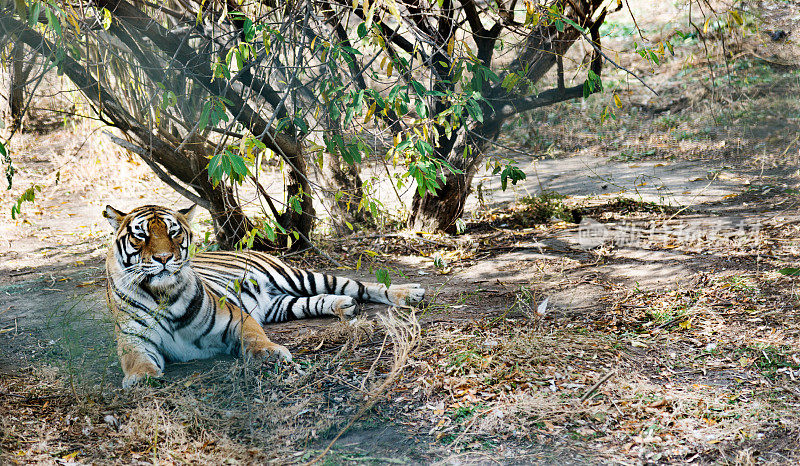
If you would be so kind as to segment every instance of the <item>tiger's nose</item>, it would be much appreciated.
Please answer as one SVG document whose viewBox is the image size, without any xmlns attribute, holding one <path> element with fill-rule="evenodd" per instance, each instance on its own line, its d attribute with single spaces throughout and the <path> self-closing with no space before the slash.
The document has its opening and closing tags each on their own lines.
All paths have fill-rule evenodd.
<svg viewBox="0 0 800 466">
<path fill-rule="evenodd" d="M 152 259 L 163 264 L 165 264 L 173 257 L 173 253 L 169 252 L 162 252 L 164 253 L 159 253 L 153 254 Z"/>
</svg>

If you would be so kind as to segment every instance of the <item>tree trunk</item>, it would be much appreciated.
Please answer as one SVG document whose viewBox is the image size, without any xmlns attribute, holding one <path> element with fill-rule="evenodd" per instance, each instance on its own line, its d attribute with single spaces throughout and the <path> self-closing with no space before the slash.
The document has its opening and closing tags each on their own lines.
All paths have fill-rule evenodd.
<svg viewBox="0 0 800 466">
<path fill-rule="evenodd" d="M 19 129 L 21 124 L 24 105 L 24 80 L 23 71 L 24 45 L 19 42 L 15 42 L 10 55 L 6 63 L 0 69 L 0 117 L 5 125 L 4 132 L 7 135 Z"/>
<path fill-rule="evenodd" d="M 486 83 L 483 93 L 492 104 L 481 103 L 484 121 L 469 130 L 472 136 L 464 138 L 472 150 L 472 154 L 467 161 L 460 155 L 465 147 L 461 144 L 453 144 L 452 140 L 440 138 L 437 149 L 437 157 L 462 170 L 463 174 L 446 173 L 444 186 L 434 195 L 427 193 L 421 196 L 415 191 L 407 226 L 415 230 L 432 232 L 441 231 L 454 234 L 456 221 L 463 215 L 466 199 L 471 190 L 471 183 L 487 148 L 499 135 L 504 122 L 512 116 L 525 111 L 584 96 L 584 85 L 580 84 L 569 88 L 563 88 L 563 69 L 559 68 L 558 87 L 541 92 L 536 95 L 513 96 L 501 85 Z M 581 35 L 574 27 L 560 30 L 553 24 L 547 26 L 542 26 L 529 35 L 519 56 L 510 64 L 508 69 L 520 71 L 531 83 L 538 83 L 567 51 Z M 599 28 L 606 16 L 604 11 L 590 26 L 593 41 L 599 46 Z M 488 41 L 478 46 L 482 51 L 482 60 L 488 67 L 491 63 L 491 46 L 495 42 Z M 591 67 L 593 72 L 599 76 L 602 64 L 600 55 L 595 53 Z M 581 23 L 580 17 L 588 19 L 593 15 L 584 13 L 576 18 Z M 598 8 L 603 2 L 597 1 L 593 8 Z M 588 92 L 598 92 L 599 88 L 592 88 Z M 466 128 L 462 126 L 459 131 L 465 132 Z"/>
<path fill-rule="evenodd" d="M 97 108 L 102 109 L 101 117 L 109 124 L 118 128 L 143 149 L 139 154 L 156 173 L 165 172 L 189 186 L 205 200 L 214 220 L 217 238 L 223 248 L 232 249 L 254 228 L 253 223 L 246 217 L 231 190 L 223 182 L 214 186 L 209 177 L 206 168 L 208 162 L 202 146 L 190 144 L 181 152 L 177 152 L 174 146 L 140 124 L 107 89 L 70 56 L 66 54 L 61 63 L 61 70 Z M 302 214 L 289 208 L 276 220 L 290 232 L 280 236 L 275 245 L 265 238 L 255 237 L 253 249 L 275 249 L 288 245 L 287 236 L 295 229 L 301 234 L 300 240 L 292 240 L 292 247 L 298 247 L 304 243 L 302 236 L 308 236 L 313 218 L 313 208 L 309 194 L 310 190 L 306 176 L 306 167 L 301 152 L 292 152 L 288 159 L 294 168 L 288 172 L 289 184 L 287 190 L 289 195 L 296 194 L 300 199 Z M 11 31 L 43 57 L 55 57 L 55 46 L 36 32 L 14 19 L 0 15 L 0 38 L 12 35 Z"/>
<path fill-rule="evenodd" d="M 286 197 L 287 201 L 293 198 L 299 199 L 300 211 L 295 211 L 290 201 L 276 221 L 287 230 L 287 235 L 280 235 L 276 245 L 281 248 L 288 248 L 292 250 L 299 250 L 307 245 L 309 235 L 313 227 L 315 212 L 313 206 L 313 200 L 311 196 L 312 189 L 308 180 L 308 172 L 306 163 L 301 148 L 298 152 L 284 155 L 289 165 L 287 172 Z M 298 235 L 295 239 L 293 231 Z"/>
<path fill-rule="evenodd" d="M 470 192 L 471 183 L 475 173 L 474 170 L 468 170 L 464 173 L 458 174 L 447 172 L 445 176 L 446 182 L 436 195 L 427 194 L 421 197 L 418 192 L 414 193 L 411 209 L 411 214 L 408 221 L 408 227 L 417 231 L 455 233 L 455 223 L 463 214 L 467 196 Z"/>
<path fill-rule="evenodd" d="M 322 178 L 326 184 L 329 194 L 333 228 L 338 236 L 347 235 L 363 226 L 371 226 L 375 223 L 370 211 L 366 209 L 359 210 L 363 197 L 363 184 L 357 167 L 343 162 L 338 154 L 326 151 L 323 156 Z"/>
</svg>

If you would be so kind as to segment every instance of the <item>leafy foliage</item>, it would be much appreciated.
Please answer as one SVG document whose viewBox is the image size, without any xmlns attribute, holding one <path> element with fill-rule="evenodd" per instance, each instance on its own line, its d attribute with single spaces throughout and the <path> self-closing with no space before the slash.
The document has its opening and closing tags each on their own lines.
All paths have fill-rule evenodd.
<svg viewBox="0 0 800 466">
<path fill-rule="evenodd" d="M 307 164 L 347 166 L 351 177 L 336 177 L 332 191 L 355 193 L 354 209 L 374 211 L 380 206 L 364 189 L 357 170 L 369 162 L 384 165 L 396 191 L 413 185 L 416 199 L 428 198 L 444 205 L 460 198 L 506 119 L 515 113 L 601 91 L 602 85 L 596 59 L 589 70 L 581 69 L 577 85 L 557 93 L 543 93 L 539 82 L 563 51 L 582 36 L 593 35 L 608 10 L 602 0 L 584 0 L 580 8 L 544 0 L 524 3 L 498 1 L 496 9 L 477 10 L 467 2 L 448 6 L 439 1 L 333 2 L 304 1 L 273 7 L 247 1 L 228 6 L 191 1 L 167 10 L 123 0 L 101 0 L 70 5 L 34 0 L 20 0 L 16 14 L 3 19 L 3 30 L 23 29 L 27 43 L 78 84 L 109 123 L 122 129 L 170 176 L 213 206 L 212 211 L 241 217 L 214 225 L 233 225 L 228 246 L 248 238 L 259 219 L 245 217 L 238 205 L 230 208 L 240 185 L 251 183 L 266 207 L 257 217 L 270 218 L 285 230 L 307 236 L 314 217 L 312 196 L 331 199 L 310 180 Z M 276 156 L 287 177 L 283 195 L 273 201 L 257 183 L 261 164 Z M 506 163 L 498 172 L 503 188 L 525 178 L 521 169 Z M 502 50 L 515 51 L 510 64 L 500 69 L 493 55 Z M 509 24 L 517 8 L 525 10 L 525 22 Z M 378 150 L 374 141 L 389 141 L 387 151 Z M 459 209 L 442 208 L 443 215 L 461 215 Z M 413 210 L 426 209 L 421 202 L 414 201 Z M 98 55 L 103 57 L 98 66 L 89 66 Z M 442 224 L 454 225 L 457 218 L 447 218 Z M 456 188 L 444 189 L 456 179 Z"/>
<path fill-rule="evenodd" d="M 21 207 L 24 202 L 34 202 L 37 192 L 41 192 L 42 187 L 38 185 L 34 185 L 26 189 L 24 193 L 19 197 L 14 205 L 12 205 L 11 212 L 12 219 L 16 219 L 21 212 Z"/>
</svg>

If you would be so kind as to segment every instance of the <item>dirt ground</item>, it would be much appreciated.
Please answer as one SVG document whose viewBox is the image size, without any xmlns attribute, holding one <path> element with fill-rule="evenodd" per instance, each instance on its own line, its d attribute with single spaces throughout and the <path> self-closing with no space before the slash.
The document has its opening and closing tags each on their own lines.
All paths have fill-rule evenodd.
<svg viewBox="0 0 800 466">
<path fill-rule="evenodd" d="M 390 266 L 394 282 L 421 282 L 429 290 L 424 304 L 410 316 L 371 305 L 353 322 L 320 319 L 269 326 L 268 335 L 291 350 L 298 365 L 255 366 L 230 358 L 170 365 L 163 380 L 125 392 L 103 299 L 103 264 L 110 228 L 99 213 L 107 203 L 124 210 L 146 202 L 181 207 L 186 204 L 142 165 L 115 147 L 94 123 L 68 121 L 18 135 L 10 145 L 18 173 L 11 191 L 0 194 L 0 397 L 0 462 L 48 464 L 213 464 L 306 463 L 321 458 L 325 463 L 570 464 L 795 464 L 800 460 L 800 311 L 793 268 L 800 267 L 800 100 L 800 52 L 794 38 L 774 43 L 763 30 L 798 29 L 800 6 L 794 2 L 761 2 L 746 12 L 759 29 L 730 38 L 725 48 L 710 34 L 707 43 L 691 37 L 675 45 L 675 55 L 651 71 L 630 52 L 619 60 L 659 92 L 655 96 L 619 70 L 607 72 L 605 94 L 536 111 L 508 125 L 497 151 L 516 160 L 529 178 L 504 192 L 488 173 L 476 177 L 465 234 L 453 237 L 405 232 L 363 232 L 339 239 L 320 235 L 315 244 L 345 269 L 313 251 L 285 258 L 297 265 L 370 280 L 370 266 Z M 633 6 L 641 32 L 653 41 L 665 40 L 689 13 L 674 7 Z M 608 22 L 606 46 L 630 51 L 632 22 L 622 15 Z M 21 192 L 36 183 L 44 188 L 15 221 L 6 213 Z M 195 225 L 200 238 L 211 226 L 202 216 Z M 598 117 L 609 106 L 617 118 Z"/>
</svg>

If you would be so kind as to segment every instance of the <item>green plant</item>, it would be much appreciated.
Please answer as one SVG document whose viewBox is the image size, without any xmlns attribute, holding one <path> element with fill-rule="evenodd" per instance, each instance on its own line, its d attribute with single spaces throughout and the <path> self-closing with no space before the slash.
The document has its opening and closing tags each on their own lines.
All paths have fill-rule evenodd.
<svg viewBox="0 0 800 466">
<path fill-rule="evenodd" d="M 629 162 L 641 160 L 644 156 L 651 156 L 656 153 L 655 149 L 650 149 L 652 150 L 633 152 L 620 152 L 620 154 L 611 157 L 610 159 L 615 161 L 624 162 Z"/>
<path fill-rule="evenodd" d="M 519 202 L 523 207 L 519 213 L 535 223 L 545 223 L 553 219 L 571 222 L 573 221 L 573 216 L 571 211 L 564 203 L 565 196 L 550 190 L 543 190 L 539 195 L 533 196 L 526 196 Z"/>
<path fill-rule="evenodd" d="M 450 413 L 450 417 L 456 422 L 459 423 L 471 418 L 472 418 L 475 413 L 483 405 L 477 404 L 479 405 L 467 406 L 460 406 L 456 408 Z"/>
</svg>

